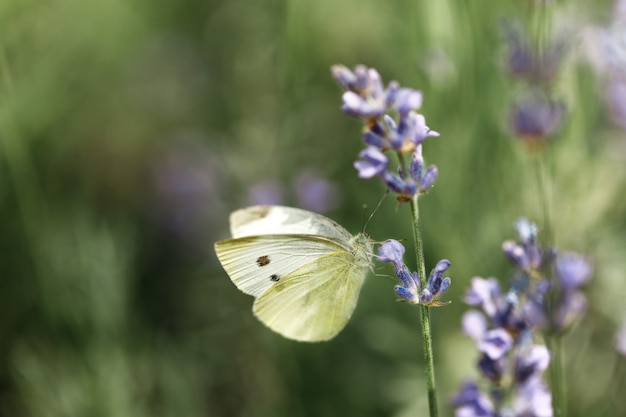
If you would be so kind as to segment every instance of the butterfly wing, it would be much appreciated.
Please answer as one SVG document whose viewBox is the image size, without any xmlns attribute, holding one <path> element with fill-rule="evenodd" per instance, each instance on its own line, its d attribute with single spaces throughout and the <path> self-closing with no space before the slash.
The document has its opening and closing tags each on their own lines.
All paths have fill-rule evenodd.
<svg viewBox="0 0 626 417">
<path fill-rule="evenodd" d="M 328 218 L 316 213 L 301 209 L 282 206 L 263 206 L 259 205 L 237 210 L 230 215 L 230 225 L 233 238 L 274 234 L 303 234 L 323 236 L 346 244 L 353 236 L 339 224 Z"/>
<path fill-rule="evenodd" d="M 345 251 L 339 242 L 317 236 L 305 235 L 262 235 L 245 237 L 216 242 L 215 249 L 218 259 L 233 282 L 244 293 L 258 297 L 286 276 L 306 264 L 326 255 L 339 251 Z"/>
<path fill-rule="evenodd" d="M 306 264 L 284 277 L 260 296 L 254 303 L 253 311 L 261 321 L 273 330 L 288 338 L 311 342 L 328 340 L 332 338 L 346 325 L 356 306 L 359 294 L 368 269 L 367 264 L 357 263 L 352 253 L 343 250 L 328 254 Z"/>
</svg>

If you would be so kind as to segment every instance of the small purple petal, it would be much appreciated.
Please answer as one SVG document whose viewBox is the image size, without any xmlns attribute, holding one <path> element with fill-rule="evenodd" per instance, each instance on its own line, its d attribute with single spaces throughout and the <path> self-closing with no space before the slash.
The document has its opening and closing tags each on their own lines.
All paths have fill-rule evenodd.
<svg viewBox="0 0 626 417">
<path fill-rule="evenodd" d="M 434 184 L 438 176 L 438 168 L 434 165 L 430 165 L 422 176 L 419 188 L 420 192 L 425 192 L 431 188 Z"/>
<path fill-rule="evenodd" d="M 386 147 L 387 145 L 386 139 L 382 136 L 369 130 L 363 134 L 363 141 L 368 145 L 376 147 L 381 149 Z"/>
<path fill-rule="evenodd" d="M 406 114 L 421 107 L 423 98 L 421 92 L 408 88 L 402 88 L 397 91 L 395 98 L 394 106 L 398 113 L 402 114 Z"/>
<path fill-rule="evenodd" d="M 527 382 L 519 387 L 516 393 L 513 409 L 516 416 L 553 417 L 552 398 L 550 391 L 540 378 L 532 378 Z"/>
<path fill-rule="evenodd" d="M 502 377 L 504 373 L 506 365 L 506 357 L 502 357 L 497 359 L 490 358 L 487 354 L 483 354 L 478 362 L 478 367 L 483 375 L 488 379 L 492 381 L 499 381 Z"/>
<path fill-rule="evenodd" d="M 581 255 L 574 253 L 565 253 L 559 255 L 556 260 L 555 267 L 555 271 L 561 287 L 565 291 L 571 291 L 580 287 L 590 279 L 593 269 L 591 262 Z"/>
<path fill-rule="evenodd" d="M 523 384 L 533 375 L 541 373 L 547 369 L 550 361 L 550 354 L 547 348 L 543 345 L 532 345 L 526 352 L 522 352 L 516 359 L 515 364 L 515 370 L 514 370 L 516 382 Z"/>
<path fill-rule="evenodd" d="M 275 181 L 265 181 L 257 184 L 251 187 L 248 192 L 249 194 L 249 200 L 252 205 L 279 205 L 283 203 L 283 194 L 282 189 L 279 183 Z"/>
<path fill-rule="evenodd" d="M 438 262 L 431 272 L 428 281 L 428 290 L 435 296 L 439 293 L 442 284 L 444 272 L 450 267 L 451 263 L 446 259 L 445 259 Z"/>
<path fill-rule="evenodd" d="M 425 305 L 426 305 L 430 304 L 433 300 L 433 294 L 427 289 L 423 289 L 419 296 L 419 298 L 421 303 Z"/>
<path fill-rule="evenodd" d="M 358 176 L 361 178 L 371 178 L 384 172 L 388 163 L 388 159 L 384 153 L 374 146 L 370 146 L 359 153 L 359 157 L 363 159 L 354 163 L 354 167 L 359 171 Z"/>
<path fill-rule="evenodd" d="M 554 319 L 554 324 L 558 329 L 563 329 L 568 327 L 585 313 L 587 306 L 587 301 L 585 296 L 579 291 L 571 291 L 564 294 L 560 304 L 556 312 Z"/>
<path fill-rule="evenodd" d="M 334 79 L 345 89 L 351 89 L 355 86 L 357 79 L 356 75 L 352 71 L 346 67 L 342 65 L 333 65 L 331 68 L 331 72 Z"/>
<path fill-rule="evenodd" d="M 456 408 L 455 417 L 492 417 L 496 416 L 493 404 L 487 395 L 480 391 L 478 386 L 475 382 L 467 381 L 451 401 L 452 405 Z"/>
<path fill-rule="evenodd" d="M 295 183 L 297 199 L 299 207 L 319 213 L 325 213 L 337 207 L 340 200 L 340 194 L 336 185 L 323 178 L 312 171 L 303 171 L 298 176 Z"/>
<path fill-rule="evenodd" d="M 440 288 L 436 295 L 438 297 L 439 297 L 445 294 L 449 288 L 451 284 L 451 280 L 449 277 L 445 277 L 442 281 Z"/>
<path fill-rule="evenodd" d="M 486 279 L 475 277 L 471 281 L 471 285 L 465 296 L 465 302 L 470 305 L 477 306 L 481 306 L 487 315 L 491 318 L 495 317 L 497 311 L 497 307 L 494 298 L 500 295 L 500 288 L 498 283 L 494 278 Z"/>
<path fill-rule="evenodd" d="M 409 290 L 408 289 L 398 285 L 396 285 L 394 289 L 397 295 L 399 296 L 406 301 L 413 304 L 418 304 L 419 302 L 419 298 L 416 293 L 413 292 Z"/>
<path fill-rule="evenodd" d="M 403 256 L 405 252 L 404 246 L 399 242 L 397 240 L 389 239 L 382 244 L 378 249 L 378 255 L 377 260 L 380 262 L 392 262 L 397 270 L 401 270 L 403 263 Z"/>
<path fill-rule="evenodd" d="M 500 328 L 487 331 L 483 339 L 478 344 L 478 349 L 485 354 L 491 359 L 495 360 L 504 356 L 511 348 L 513 344 L 513 339 L 506 330 Z"/>
<path fill-rule="evenodd" d="M 408 269 L 406 265 L 402 264 L 401 268 L 397 269 L 397 276 L 400 281 L 402 286 L 408 290 L 416 294 L 419 290 L 419 280 L 417 277 L 417 273 L 412 274 Z"/>
<path fill-rule="evenodd" d="M 526 252 L 523 247 L 514 242 L 510 240 L 508 240 L 502 243 L 502 249 L 505 255 L 512 265 L 517 268 L 522 270 L 526 270 L 529 265 L 529 261 L 526 255 Z"/>
<path fill-rule="evenodd" d="M 415 148 L 417 149 L 413 153 L 409 170 L 409 174 L 413 180 L 414 180 L 418 183 L 421 183 L 424 165 L 424 158 L 423 160 L 421 145 Z"/>
<path fill-rule="evenodd" d="M 401 195 L 410 196 L 416 195 L 417 188 L 416 184 L 411 180 L 405 180 L 387 171 L 382 172 L 382 177 L 385 183 L 390 190 Z"/>
<path fill-rule="evenodd" d="M 487 330 L 487 323 L 485 318 L 483 314 L 475 310 L 469 310 L 463 314 L 462 319 L 462 324 L 461 324 L 463 332 L 475 341 L 477 342 L 483 338 Z"/>
</svg>

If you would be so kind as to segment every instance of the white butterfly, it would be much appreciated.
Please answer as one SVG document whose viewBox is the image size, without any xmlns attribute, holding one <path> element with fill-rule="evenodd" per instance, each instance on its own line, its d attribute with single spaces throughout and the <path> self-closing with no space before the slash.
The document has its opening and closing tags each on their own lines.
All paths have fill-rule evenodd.
<svg viewBox="0 0 626 417">
<path fill-rule="evenodd" d="M 359 293 L 368 271 L 371 267 L 372 243 L 367 235 L 360 233 L 354 236 L 337 223 L 321 215 L 301 209 L 279 206 L 254 206 L 234 211 L 230 217 L 230 225 L 233 238 L 215 243 L 215 249 L 219 260 L 235 285 L 242 291 L 255 297 L 253 312 L 264 324 L 287 338 L 310 342 L 330 340 L 345 326 L 355 309 Z"/>
</svg>

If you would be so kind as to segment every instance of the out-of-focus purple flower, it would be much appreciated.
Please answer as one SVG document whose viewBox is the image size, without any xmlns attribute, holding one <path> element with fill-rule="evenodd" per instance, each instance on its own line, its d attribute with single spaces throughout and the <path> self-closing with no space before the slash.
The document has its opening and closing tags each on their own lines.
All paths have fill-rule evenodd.
<svg viewBox="0 0 626 417">
<path fill-rule="evenodd" d="M 499 359 L 505 355 L 506 355 L 513 345 L 513 339 L 506 330 L 499 328 L 487 331 L 481 340 L 479 341 L 478 346 L 479 351 L 485 353 L 490 359 L 495 360 Z"/>
<path fill-rule="evenodd" d="M 505 241 L 502 246 L 502 250 L 513 266 L 523 271 L 529 272 L 539 270 L 543 265 L 545 256 L 542 253 L 537 241 L 537 237 L 538 229 L 536 225 L 525 218 L 520 218 L 515 223 L 515 228 L 518 233 L 519 239 L 519 243 L 509 240 Z"/>
<path fill-rule="evenodd" d="M 533 376 L 539 375 L 547 369 L 550 361 L 550 354 L 547 348 L 542 345 L 532 345 L 524 349 L 522 349 L 516 358 L 514 366 L 514 373 L 516 382 L 520 384 L 524 383 Z"/>
<path fill-rule="evenodd" d="M 550 98 L 536 90 L 532 90 L 527 94 L 520 97 L 514 102 L 511 109 L 510 124 L 512 133 L 532 148 L 539 147 L 549 138 L 555 134 L 561 126 L 565 115 L 565 107 L 563 103 Z"/>
<path fill-rule="evenodd" d="M 377 260 L 380 262 L 389 262 L 393 263 L 396 270 L 401 269 L 403 262 L 403 256 L 405 252 L 405 247 L 399 242 L 397 240 L 389 239 L 382 244 L 378 249 L 378 255 Z"/>
<path fill-rule="evenodd" d="M 532 417 L 553 417 L 552 398 L 551 393 L 542 379 L 538 378 L 532 378 L 524 384 L 518 387 L 512 410 L 513 416 Z"/>
<path fill-rule="evenodd" d="M 336 65 L 331 68 L 331 72 L 333 76 L 346 91 L 342 97 L 343 99 L 342 110 L 349 115 L 365 119 L 382 117 L 389 105 L 387 98 L 387 93 L 384 88 L 379 73 L 373 68 L 368 68 L 362 65 L 357 66 L 353 72 L 346 67 L 340 65 Z"/>
<path fill-rule="evenodd" d="M 566 42 L 566 35 L 562 33 L 549 40 L 549 42 L 543 50 L 539 51 L 531 47 L 531 43 L 527 35 L 518 22 L 511 20 L 505 20 L 502 25 L 502 31 L 507 45 L 506 58 L 506 67 L 510 75 L 516 78 L 525 80 L 532 84 L 539 85 L 548 85 L 554 82 L 565 56 L 567 43 Z"/>
<path fill-rule="evenodd" d="M 462 328 L 463 332 L 469 336 L 475 341 L 477 342 L 483 338 L 487 330 L 487 323 L 483 314 L 475 310 L 468 310 L 462 317 Z"/>
<path fill-rule="evenodd" d="M 490 358 L 488 354 L 484 353 L 478 361 L 477 365 L 480 371 L 482 376 L 483 376 L 491 381 L 500 381 L 502 378 L 506 370 L 506 358 L 505 356 L 495 359 Z"/>
<path fill-rule="evenodd" d="M 556 310 L 552 319 L 552 325 L 555 330 L 562 330 L 569 327 L 578 319 L 583 316 L 586 311 L 587 305 L 587 300 L 583 293 L 579 291 L 570 291 L 568 292 L 562 292 Z"/>
<path fill-rule="evenodd" d="M 326 213 L 334 209 L 339 205 L 340 199 L 340 194 L 336 185 L 330 182 L 321 176 L 310 170 L 306 170 L 298 174 L 295 183 L 296 198 L 299 207 L 319 213 Z"/>
<path fill-rule="evenodd" d="M 485 279 L 480 277 L 473 277 L 470 286 L 465 295 L 465 302 L 470 305 L 475 306 L 480 306 L 487 315 L 488 317 L 493 318 L 496 314 L 498 309 L 496 303 L 495 298 L 500 296 L 500 287 L 496 279 L 494 278 Z"/>
<path fill-rule="evenodd" d="M 388 159 L 384 153 L 374 146 L 370 146 L 360 152 L 359 157 L 363 159 L 355 161 L 354 166 L 359 172 L 358 176 L 361 178 L 371 178 L 377 175 L 383 174 L 388 164 Z"/>
<path fill-rule="evenodd" d="M 411 111 L 419 109 L 421 107 L 423 100 L 422 93 L 418 91 L 408 88 L 401 88 L 395 93 L 393 105 L 396 110 L 402 115 L 406 115 Z"/>
<path fill-rule="evenodd" d="M 455 407 L 455 417 L 496 417 L 495 407 L 487 395 L 480 391 L 478 386 L 475 382 L 469 381 L 464 384 L 460 390 L 451 401 L 452 405 Z"/>
<path fill-rule="evenodd" d="M 248 193 L 249 197 L 248 198 L 251 205 L 278 205 L 283 204 L 283 193 L 282 188 L 277 181 L 265 181 L 256 184 L 249 188 Z"/>
<path fill-rule="evenodd" d="M 575 253 L 562 253 L 557 256 L 555 263 L 555 272 L 559 282 L 560 286 L 563 291 L 572 291 L 578 289 L 587 282 L 588 282 L 591 277 L 593 270 L 592 264 L 587 258 Z"/>
</svg>

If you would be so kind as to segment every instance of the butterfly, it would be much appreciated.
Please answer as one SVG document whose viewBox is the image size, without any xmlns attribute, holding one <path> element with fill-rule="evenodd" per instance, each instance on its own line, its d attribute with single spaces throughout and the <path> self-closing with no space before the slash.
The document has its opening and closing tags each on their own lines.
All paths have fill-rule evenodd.
<svg viewBox="0 0 626 417">
<path fill-rule="evenodd" d="M 282 206 L 264 206 L 260 205 L 241 209 L 230 214 L 231 239 L 215 242 L 215 249 L 218 259 L 234 284 L 243 292 L 255 297 L 253 312 L 257 318 L 271 329 L 290 339 L 311 342 L 330 340 L 344 328 L 355 309 L 360 291 L 368 271 L 372 268 L 372 242 L 366 234 L 360 233 L 354 236 L 336 222 L 319 214 L 301 209 Z"/>
</svg>

